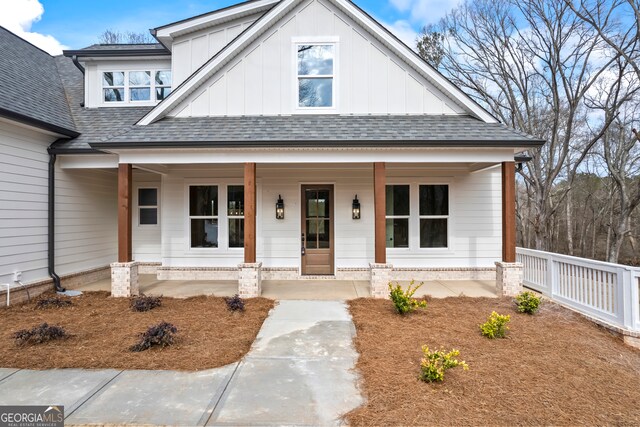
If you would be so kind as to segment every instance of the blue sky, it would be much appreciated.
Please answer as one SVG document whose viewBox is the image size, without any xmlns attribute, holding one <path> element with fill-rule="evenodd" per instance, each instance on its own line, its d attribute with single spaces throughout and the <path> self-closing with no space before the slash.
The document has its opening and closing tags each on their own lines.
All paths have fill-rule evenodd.
<svg viewBox="0 0 640 427">
<path fill-rule="evenodd" d="M 56 53 L 63 48 L 80 48 L 95 43 L 99 34 L 106 29 L 140 32 L 178 20 L 234 4 L 240 2 L 232 0 L 111 0 L 107 2 L 91 0 L 0 0 L 0 24 L 51 53 Z M 412 43 L 416 32 L 425 24 L 436 20 L 460 0 L 354 0 L 357 4 L 387 26 L 402 39 Z"/>
</svg>

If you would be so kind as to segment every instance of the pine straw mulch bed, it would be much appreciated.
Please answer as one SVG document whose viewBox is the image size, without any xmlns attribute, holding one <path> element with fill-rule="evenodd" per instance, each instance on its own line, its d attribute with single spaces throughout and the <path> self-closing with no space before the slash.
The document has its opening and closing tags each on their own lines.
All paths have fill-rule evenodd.
<svg viewBox="0 0 640 427">
<path fill-rule="evenodd" d="M 357 330 L 356 347 L 360 355 L 356 368 L 362 376 L 361 388 L 368 402 L 345 416 L 352 425 L 640 425 L 640 352 L 623 344 L 622 340 L 571 311 L 549 302 L 544 302 L 539 312 L 533 316 L 517 313 L 511 299 L 496 299 L 459 297 L 430 300 L 426 310 L 403 317 L 395 314 L 391 301 L 367 299 L 350 300 L 350 310 Z M 426 344 L 431 348 L 460 349 L 460 358 L 469 364 L 469 372 L 460 367 L 448 370 L 443 383 L 431 384 L 418 381 L 422 344 Z M 490 340 L 480 335 L 478 324 L 484 322 L 493 310 L 511 316 L 507 338 Z"/>
<path fill-rule="evenodd" d="M 88 292 L 78 297 L 68 298 L 74 304 L 68 307 L 43 309 L 35 309 L 36 301 L 0 310 L 0 367 L 9 368 L 43 369 L 56 368 L 100 368 L 178 370 L 194 371 L 223 366 L 238 360 L 247 353 L 274 302 L 264 298 L 247 299 L 245 312 L 235 313 L 229 311 L 223 298 L 202 296 L 185 299 L 162 298 L 162 306 L 147 312 L 133 312 L 130 307 L 130 298 L 111 298 L 108 292 Z M 163 320 L 172 323 L 178 328 L 175 345 L 163 348 L 155 348 L 137 353 L 129 351 L 129 347 L 137 342 L 140 333 Z M 72 336 L 66 339 L 33 345 L 18 346 L 12 337 L 14 332 L 21 329 L 30 329 L 44 322 L 64 327 Z M 48 292 L 37 299 L 56 296 Z"/>
</svg>

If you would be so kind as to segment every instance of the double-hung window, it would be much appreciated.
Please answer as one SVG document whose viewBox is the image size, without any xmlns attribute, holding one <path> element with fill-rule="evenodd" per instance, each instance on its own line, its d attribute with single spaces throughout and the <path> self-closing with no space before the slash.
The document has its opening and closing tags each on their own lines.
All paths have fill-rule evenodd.
<svg viewBox="0 0 640 427">
<path fill-rule="evenodd" d="M 103 98 L 105 102 L 125 102 L 125 72 L 104 72 L 102 76 Z"/>
<path fill-rule="evenodd" d="M 448 185 L 419 185 L 419 205 L 420 227 L 420 248 L 444 248 L 448 247 L 448 230 L 449 208 L 449 190 Z"/>
<path fill-rule="evenodd" d="M 334 95 L 335 59 L 336 44 L 297 44 L 297 78 L 298 108 L 333 108 L 335 105 Z"/>
<path fill-rule="evenodd" d="M 158 225 L 158 188 L 138 188 L 138 221 L 139 225 Z"/>
<path fill-rule="evenodd" d="M 189 186 L 189 211 L 190 233 L 190 248 L 218 248 L 218 186 Z"/>
<path fill-rule="evenodd" d="M 410 205 L 410 185 L 386 185 L 386 247 L 391 248 L 409 248 L 409 233 Z"/>
<path fill-rule="evenodd" d="M 244 247 L 244 186 L 240 185 L 229 185 L 227 188 L 227 197 L 228 211 L 227 209 L 228 223 L 229 248 L 240 248 Z"/>
<path fill-rule="evenodd" d="M 151 98 L 151 77 L 149 71 L 129 71 L 129 87 L 130 101 L 134 102 L 137 101 L 149 101 Z"/>
</svg>

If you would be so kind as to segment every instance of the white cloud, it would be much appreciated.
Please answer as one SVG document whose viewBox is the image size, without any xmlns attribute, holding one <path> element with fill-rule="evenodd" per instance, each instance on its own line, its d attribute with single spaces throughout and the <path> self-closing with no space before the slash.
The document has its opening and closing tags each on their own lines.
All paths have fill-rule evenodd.
<svg viewBox="0 0 640 427">
<path fill-rule="evenodd" d="M 417 33 L 409 21 L 405 20 L 398 20 L 391 24 L 383 22 L 383 25 L 397 37 L 411 48 L 415 50 L 416 44 Z M 398 1 L 400 0 L 393 0 Z"/>
<path fill-rule="evenodd" d="M 400 12 L 403 13 L 408 13 L 411 23 L 423 26 L 430 23 L 434 23 L 444 16 L 449 11 L 461 3 L 461 0 L 389 0 L 390 4 Z"/>
<path fill-rule="evenodd" d="M 41 19 L 44 12 L 44 6 L 37 0 L 11 0 L 3 3 L 0 18 L 0 25 L 22 38 L 53 55 L 61 54 L 63 49 L 67 48 L 52 36 L 30 31 L 33 24 Z"/>
</svg>

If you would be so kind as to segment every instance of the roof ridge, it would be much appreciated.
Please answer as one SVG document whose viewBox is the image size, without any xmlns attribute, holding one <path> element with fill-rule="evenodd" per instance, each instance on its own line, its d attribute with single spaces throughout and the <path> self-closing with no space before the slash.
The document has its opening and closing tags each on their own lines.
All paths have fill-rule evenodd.
<svg viewBox="0 0 640 427">
<path fill-rule="evenodd" d="M 0 29 L 6 30 L 5 31 L 23 42 L 30 45 L 48 56 L 53 58 L 53 55 L 50 54 L 43 49 L 39 47 L 27 40 L 21 37 L 15 33 L 5 27 L 0 25 Z"/>
</svg>

